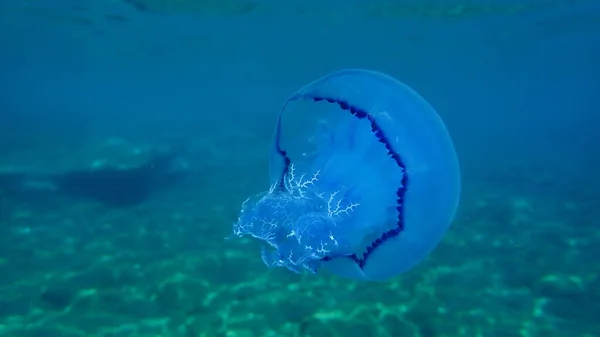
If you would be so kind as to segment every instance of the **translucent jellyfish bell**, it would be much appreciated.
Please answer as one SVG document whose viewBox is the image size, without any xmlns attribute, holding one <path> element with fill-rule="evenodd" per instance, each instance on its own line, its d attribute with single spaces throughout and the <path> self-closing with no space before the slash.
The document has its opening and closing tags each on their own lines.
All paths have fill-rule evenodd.
<svg viewBox="0 0 600 337">
<path fill-rule="evenodd" d="M 282 266 L 294 271 L 326 269 L 343 277 L 361 280 L 385 280 L 408 270 L 427 256 L 443 238 L 455 214 L 460 194 L 460 174 L 456 153 L 449 135 L 441 119 L 430 105 L 412 89 L 392 77 L 374 71 L 351 69 L 331 73 L 303 87 L 287 100 L 278 116 L 270 157 L 270 189 L 243 204 L 239 220 L 234 225 L 234 234 L 240 236 L 249 235 L 265 242 L 262 259 L 269 266 Z"/>
</svg>

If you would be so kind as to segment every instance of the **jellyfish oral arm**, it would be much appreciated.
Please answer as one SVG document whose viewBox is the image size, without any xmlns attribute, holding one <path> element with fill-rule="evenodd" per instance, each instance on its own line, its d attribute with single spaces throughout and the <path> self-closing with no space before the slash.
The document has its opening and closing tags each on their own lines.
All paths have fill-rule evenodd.
<svg viewBox="0 0 600 337">
<path fill-rule="evenodd" d="M 249 235 L 265 242 L 269 245 L 263 249 L 262 254 L 263 261 L 269 266 L 282 266 L 296 272 L 304 270 L 316 272 L 322 261 L 328 257 L 333 256 L 338 257 L 351 255 L 350 246 L 343 240 L 344 234 L 343 220 L 351 217 L 352 211 L 360 205 L 345 200 L 341 191 L 328 192 L 322 191 L 319 179 L 319 171 L 313 172 L 308 179 L 306 174 L 297 176 L 293 165 L 290 166 L 281 190 L 276 183 L 266 192 L 244 202 L 239 219 L 234 225 L 234 235 L 239 236 Z"/>
</svg>

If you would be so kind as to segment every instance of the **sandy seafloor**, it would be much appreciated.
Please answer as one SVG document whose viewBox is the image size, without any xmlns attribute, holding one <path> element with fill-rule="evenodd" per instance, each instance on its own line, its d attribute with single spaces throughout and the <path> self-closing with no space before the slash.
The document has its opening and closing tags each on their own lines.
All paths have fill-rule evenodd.
<svg viewBox="0 0 600 337">
<path fill-rule="evenodd" d="M 14 202 L 3 200 L 0 246 L 0 336 L 14 337 L 45 336 L 486 336 L 598 336 L 600 311 L 599 234 L 597 228 L 600 212 L 584 190 L 565 186 L 556 178 L 522 170 L 517 173 L 497 172 L 479 180 L 467 179 L 460 213 L 450 232 L 430 258 L 416 268 L 388 283 L 357 283 L 327 275 L 297 275 L 282 269 L 266 269 L 259 256 L 259 247 L 249 240 L 223 240 L 230 232 L 230 224 L 236 219 L 239 204 L 247 195 L 260 190 L 264 171 L 265 154 L 256 152 L 268 143 L 241 130 L 223 134 L 223 138 L 239 137 L 239 152 L 247 155 L 237 168 L 224 152 L 198 148 L 204 167 L 184 184 L 164 192 L 134 209 L 113 209 L 91 202 L 60 198 Z M 245 168 L 257 168 L 240 179 L 230 179 Z"/>
<path fill-rule="evenodd" d="M 192 173 L 187 182 L 157 195 L 135 208 L 117 209 L 82 200 L 43 196 L 19 201 L 0 194 L 0 337 L 37 337 L 108 336 L 114 337 L 203 336 L 251 337 L 255 336 L 432 337 L 478 336 L 485 337 L 600 337 L 600 230 L 600 211 L 593 169 L 552 170 L 554 162 L 489 167 L 474 174 L 471 168 L 464 177 L 463 194 L 459 213 L 446 238 L 425 262 L 388 283 L 358 283 L 328 275 L 297 275 L 282 269 L 269 269 L 261 262 L 258 243 L 248 240 L 226 240 L 243 200 L 267 187 L 267 152 L 271 123 L 249 130 L 231 126 L 210 134 L 211 125 L 189 138 Z M 87 165 L 99 155 L 115 156 L 115 144 L 156 145 L 145 137 L 119 142 L 120 132 L 95 135 L 92 141 L 50 143 L 40 134 L 28 134 L 20 139 L 17 131 L 1 149 L 0 168 L 35 167 L 46 172 Z M 398 6 L 385 5 L 370 7 L 375 16 L 453 18 L 461 13 L 467 16 L 500 11 L 505 14 L 551 6 L 559 1 L 532 1 L 533 7 L 511 2 L 505 6 Z M 256 2 L 232 1 L 229 7 L 206 0 L 201 7 L 190 1 L 155 1 L 128 1 L 140 10 L 149 12 L 197 10 L 238 15 L 257 10 Z M 580 19 L 539 24 L 532 35 L 546 36 L 560 32 L 575 34 L 598 26 L 598 19 L 590 14 L 583 25 Z M 74 8 L 83 14 L 77 17 L 32 9 L 31 16 L 50 17 L 50 24 L 92 27 L 95 23 L 87 18 L 87 8 Z M 101 19 L 126 24 L 126 17 L 112 15 Z M 114 57 L 119 50 L 107 49 L 104 56 Z M 336 63 L 330 60 L 320 70 L 330 70 Z M 530 35 L 516 34 L 510 38 L 527 40 Z M 214 144 L 233 144 L 224 151 Z M 305 79 L 301 76 L 289 82 L 300 83 Z M 152 52 L 169 54 L 158 47 Z M 262 69 L 247 72 L 254 77 Z M 278 93 L 265 101 L 283 96 Z"/>
</svg>

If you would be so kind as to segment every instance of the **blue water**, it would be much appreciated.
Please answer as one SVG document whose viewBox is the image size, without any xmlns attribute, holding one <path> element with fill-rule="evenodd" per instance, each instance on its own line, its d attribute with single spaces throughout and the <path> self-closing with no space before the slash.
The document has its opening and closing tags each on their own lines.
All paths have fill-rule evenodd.
<svg viewBox="0 0 600 337">
<path fill-rule="evenodd" d="M 600 1 L 481 1 L 476 4 L 456 1 L 329 1 L 169 1 L 154 0 L 122 1 L 3 0 L 0 7 L 0 336 L 333 336 L 600 336 L 599 266 L 600 180 L 598 176 L 600 103 Z M 420 265 L 386 283 L 357 283 L 332 275 L 297 274 L 265 267 L 256 253 L 261 247 L 251 240 L 224 240 L 237 218 L 241 202 L 269 186 L 268 156 L 274 122 L 282 103 L 299 87 L 327 73 L 346 68 L 367 68 L 387 73 L 412 87 L 432 105 L 443 120 L 453 140 L 461 167 L 462 193 L 458 214 L 440 246 Z M 86 172 L 106 161 L 117 167 L 143 165 L 155 148 L 175 143 L 186 149 L 173 165 L 186 168 L 185 182 L 168 182 L 147 170 L 142 202 L 122 207 L 67 193 L 48 177 L 81 170 Z"/>
</svg>

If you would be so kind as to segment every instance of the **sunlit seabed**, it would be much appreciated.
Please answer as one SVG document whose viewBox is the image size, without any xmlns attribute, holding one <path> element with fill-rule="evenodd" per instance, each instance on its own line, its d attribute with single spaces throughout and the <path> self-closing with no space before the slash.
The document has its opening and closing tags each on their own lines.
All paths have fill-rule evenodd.
<svg viewBox="0 0 600 337">
<path fill-rule="evenodd" d="M 502 334 L 509 336 L 593 336 L 598 330 L 599 300 L 592 290 L 599 286 L 597 254 L 600 237 L 593 225 L 600 217 L 585 193 L 566 195 L 560 192 L 565 187 L 526 171 L 514 175 L 512 185 L 493 177 L 467 182 L 462 210 L 453 228 L 443 243 L 423 265 L 389 283 L 356 283 L 333 277 L 300 276 L 280 270 L 268 270 L 249 251 L 254 251 L 250 240 L 239 243 L 224 242 L 239 202 L 253 188 L 260 188 L 254 180 L 232 181 L 229 177 L 237 174 L 241 168 L 233 167 L 229 173 L 221 170 L 132 210 L 111 210 L 92 204 L 58 200 L 51 204 L 2 202 L 2 224 L 0 270 L 0 332 L 7 336 L 150 336 L 217 335 L 238 336 L 364 336 L 369 334 L 387 336 L 465 336 Z M 226 167 L 227 156 L 214 152 L 208 159 L 211 167 Z M 260 166 L 259 161 L 247 155 L 246 166 Z M 257 151 L 254 145 L 239 148 L 240 153 Z"/>
</svg>

